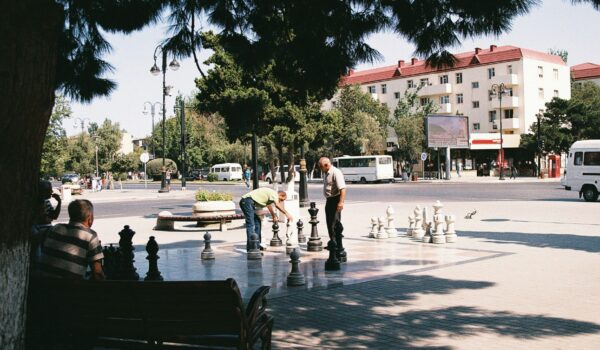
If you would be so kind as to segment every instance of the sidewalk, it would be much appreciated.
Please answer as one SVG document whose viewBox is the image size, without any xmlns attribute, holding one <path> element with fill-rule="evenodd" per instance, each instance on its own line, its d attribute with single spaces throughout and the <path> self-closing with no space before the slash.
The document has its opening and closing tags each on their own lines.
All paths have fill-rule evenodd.
<svg viewBox="0 0 600 350">
<path fill-rule="evenodd" d="M 407 202 L 383 203 L 346 203 L 343 215 L 345 242 L 348 259 L 339 272 L 324 272 L 327 251 L 308 253 L 302 245 L 301 268 L 308 282 L 304 287 L 287 287 L 285 281 L 289 268 L 288 258 L 281 247 L 268 249 L 262 261 L 249 263 L 241 250 L 245 244 L 245 232 L 242 221 L 235 221 L 228 232 L 211 231 L 216 260 L 207 263 L 199 258 L 203 245 L 202 236 L 206 230 L 179 223 L 180 232 L 152 231 L 155 219 L 138 217 L 99 220 L 94 225 L 103 242 L 118 242 L 117 228 L 128 223 L 136 232 L 136 266 L 142 277 L 148 269 L 143 246 L 150 235 L 154 235 L 161 248 L 159 267 L 165 279 L 221 279 L 234 277 L 246 297 L 259 285 L 271 285 L 268 305 L 275 319 L 273 344 L 275 349 L 540 349 L 596 349 L 600 341 L 600 265 L 600 220 L 597 214 L 599 204 L 580 201 L 516 201 L 499 203 L 482 201 L 478 202 L 446 202 L 443 212 L 457 215 L 458 243 L 440 245 L 424 244 L 405 237 L 381 240 L 367 239 L 371 216 L 384 216 L 388 205 L 392 204 L 400 233 L 405 232 L 408 216 L 417 204 L 428 206 L 431 214 L 431 203 Z M 323 204 L 319 201 L 318 232 L 326 245 Z M 263 243 L 268 243 L 272 236 L 270 225 L 263 225 Z M 310 235 L 310 225 L 304 216 L 304 235 Z M 471 220 L 465 219 L 465 213 L 478 210 Z M 285 241 L 285 225 L 280 225 L 280 237 Z"/>
</svg>

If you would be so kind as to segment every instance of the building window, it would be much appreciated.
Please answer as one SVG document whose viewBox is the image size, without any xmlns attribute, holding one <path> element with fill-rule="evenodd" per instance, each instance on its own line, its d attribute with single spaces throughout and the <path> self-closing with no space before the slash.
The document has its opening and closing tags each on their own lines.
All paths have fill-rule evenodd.
<svg viewBox="0 0 600 350">
<path fill-rule="evenodd" d="M 440 96 L 440 104 L 446 104 L 450 103 L 450 100 L 448 95 L 443 95 L 445 96 Z"/>
<path fill-rule="evenodd" d="M 538 74 L 539 78 L 543 78 L 543 66 L 538 66 Z"/>
<path fill-rule="evenodd" d="M 504 118 L 506 119 L 510 119 L 514 118 L 514 110 L 512 109 L 507 109 L 503 111 L 504 113 Z"/>
<path fill-rule="evenodd" d="M 559 72 L 558 69 L 553 69 L 553 71 L 554 79 L 558 80 L 559 76 Z"/>
<path fill-rule="evenodd" d="M 421 79 L 420 80 L 420 86 L 425 86 L 429 85 L 429 79 L 427 78 L 423 78 Z"/>
<path fill-rule="evenodd" d="M 420 98 L 420 102 L 422 106 L 424 106 L 429 103 L 429 99 L 427 98 Z"/>
<path fill-rule="evenodd" d="M 462 73 L 456 73 L 456 84 L 462 84 L 463 80 L 463 78 Z"/>
<path fill-rule="evenodd" d="M 479 82 L 472 82 L 472 88 L 479 88 Z"/>
<path fill-rule="evenodd" d="M 374 86 L 368 86 L 368 92 L 372 94 L 375 94 L 376 92 L 376 86 L 372 85 Z"/>
<path fill-rule="evenodd" d="M 544 90 L 543 88 L 539 88 L 538 90 L 538 94 L 539 98 L 542 98 L 543 100 L 544 96 Z"/>
<path fill-rule="evenodd" d="M 480 123 L 473 123 L 473 130 L 480 130 Z"/>
<path fill-rule="evenodd" d="M 394 95 L 395 99 L 399 99 L 400 97 L 400 92 L 395 92 Z"/>
<path fill-rule="evenodd" d="M 513 69 L 512 65 L 508 65 L 507 68 L 507 74 L 513 74 Z"/>
<path fill-rule="evenodd" d="M 440 84 L 448 84 L 448 75 L 443 75 L 439 77 Z"/>
<path fill-rule="evenodd" d="M 513 96 L 513 88 L 505 88 L 505 94 L 508 96 Z"/>
<path fill-rule="evenodd" d="M 408 80 L 407 83 L 407 88 L 413 88 L 415 87 L 414 82 L 413 80 Z"/>
<path fill-rule="evenodd" d="M 558 90 L 554 90 L 553 92 L 553 96 L 557 98 L 559 97 L 559 92 Z"/>
<path fill-rule="evenodd" d="M 496 119 L 496 111 L 489 111 L 489 121 L 490 123 L 494 123 Z"/>
<path fill-rule="evenodd" d="M 495 75 L 495 68 L 488 68 L 488 79 L 490 79 L 494 77 Z"/>
<path fill-rule="evenodd" d="M 387 92 L 387 85 L 385 84 L 381 84 L 381 92 L 382 94 L 386 94 Z"/>
<path fill-rule="evenodd" d="M 472 103 L 472 107 L 475 108 L 479 108 L 479 101 L 473 101 Z"/>
<path fill-rule="evenodd" d="M 460 93 L 456 95 L 457 100 L 457 104 L 462 104 L 464 102 L 464 98 L 462 93 Z"/>
</svg>

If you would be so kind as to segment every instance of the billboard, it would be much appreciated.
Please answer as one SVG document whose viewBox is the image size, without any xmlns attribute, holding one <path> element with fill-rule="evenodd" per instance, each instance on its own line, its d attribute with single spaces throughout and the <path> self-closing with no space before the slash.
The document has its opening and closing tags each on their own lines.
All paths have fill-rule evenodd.
<svg viewBox="0 0 600 350">
<path fill-rule="evenodd" d="M 427 118 L 426 126 L 427 132 L 427 143 L 430 148 L 434 147 L 469 148 L 469 125 L 467 116 L 430 115 Z"/>
</svg>

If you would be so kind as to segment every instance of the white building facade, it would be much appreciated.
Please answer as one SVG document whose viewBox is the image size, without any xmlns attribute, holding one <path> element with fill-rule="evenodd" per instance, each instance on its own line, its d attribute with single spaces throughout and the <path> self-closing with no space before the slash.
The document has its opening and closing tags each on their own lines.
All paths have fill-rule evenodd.
<svg viewBox="0 0 600 350">
<path fill-rule="evenodd" d="M 519 148 L 521 134 L 528 133 L 531 125 L 538 120 L 536 115 L 545 109 L 545 104 L 555 97 L 569 99 L 571 94 L 569 67 L 557 56 L 512 46 L 498 46 L 492 45 L 486 49 L 477 48 L 473 51 L 454 55 L 458 60 L 453 68 L 436 69 L 427 67 L 424 60 L 413 59 L 409 62 L 400 60 L 397 65 L 355 72 L 351 71 L 343 80 L 343 84 L 359 84 L 363 91 L 371 93 L 373 98 L 387 105 L 392 114 L 399 100 L 407 90 L 423 87 L 417 92 L 422 101 L 430 100 L 439 106 L 437 113 L 447 115 L 464 115 L 469 117 L 470 150 L 500 150 L 500 127 L 499 118 L 502 117 L 503 145 L 506 153 Z M 494 85 L 504 84 L 507 93 L 502 96 L 502 104 L 497 96 L 489 97 Z M 324 108 L 332 108 L 337 96 L 325 103 Z M 511 154 L 506 154 L 505 159 L 510 159 Z"/>
</svg>

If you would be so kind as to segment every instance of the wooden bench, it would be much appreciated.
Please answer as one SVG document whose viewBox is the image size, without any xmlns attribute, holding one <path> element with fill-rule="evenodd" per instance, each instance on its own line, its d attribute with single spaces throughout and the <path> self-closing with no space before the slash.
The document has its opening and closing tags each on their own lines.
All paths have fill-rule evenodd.
<svg viewBox="0 0 600 350">
<path fill-rule="evenodd" d="M 266 295 L 271 287 L 261 286 L 253 295 L 247 306 L 244 306 L 237 283 L 232 279 L 221 281 L 166 281 L 162 282 L 120 281 L 96 281 L 37 278 L 30 282 L 28 317 L 28 349 L 90 349 L 94 347 L 124 349 L 185 349 L 222 348 L 251 349 L 260 342 L 262 349 L 270 349 L 273 318 L 266 313 Z"/>
<path fill-rule="evenodd" d="M 219 223 L 219 231 L 227 231 L 227 222 L 234 220 L 241 219 L 245 219 L 243 214 L 220 215 L 200 217 L 189 216 L 179 215 L 164 215 L 158 214 L 156 224 L 153 230 L 174 231 L 174 221 L 195 222 L 199 225 L 203 223 Z"/>
</svg>

